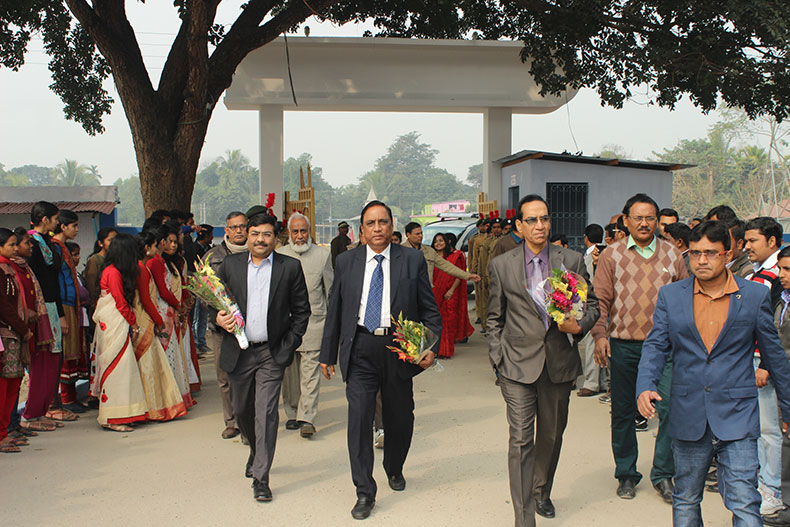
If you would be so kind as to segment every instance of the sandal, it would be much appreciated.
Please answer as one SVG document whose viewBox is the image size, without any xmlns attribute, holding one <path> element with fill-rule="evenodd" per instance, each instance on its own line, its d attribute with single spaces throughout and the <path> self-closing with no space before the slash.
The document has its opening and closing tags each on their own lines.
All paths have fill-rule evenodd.
<svg viewBox="0 0 790 527">
<path fill-rule="evenodd" d="M 39 436 L 37 432 L 31 429 L 26 429 L 21 426 L 21 421 L 20 423 L 14 431 L 14 433 L 19 434 L 22 436 L 30 437 L 34 437 Z"/>
<path fill-rule="evenodd" d="M 40 419 L 42 423 L 46 424 L 44 425 L 54 426 L 57 428 L 62 428 L 65 426 L 63 423 L 51 420 L 47 418 L 42 416 Z"/>
<path fill-rule="evenodd" d="M 28 421 L 24 421 L 20 422 L 20 427 L 23 431 L 22 433 L 26 435 L 24 431 L 37 435 L 36 432 L 43 432 L 54 431 L 56 428 L 56 424 L 49 422 L 49 423 L 39 419 L 40 420 Z"/>
<path fill-rule="evenodd" d="M 29 446 L 29 442 L 28 442 L 27 438 L 21 437 L 23 438 L 11 438 L 11 439 L 10 443 L 16 446 Z"/>
<path fill-rule="evenodd" d="M 113 431 L 118 432 L 133 432 L 134 428 L 126 425 L 120 424 L 108 424 L 103 426 L 104 429 Z"/>
<path fill-rule="evenodd" d="M 77 420 L 79 416 L 67 410 L 58 408 L 56 409 L 51 409 L 44 415 L 49 419 L 56 421 L 65 421 L 69 422 Z"/>
<path fill-rule="evenodd" d="M 20 453 L 21 449 L 10 441 L 4 439 L 3 442 L 0 442 L 0 453 Z"/>
</svg>

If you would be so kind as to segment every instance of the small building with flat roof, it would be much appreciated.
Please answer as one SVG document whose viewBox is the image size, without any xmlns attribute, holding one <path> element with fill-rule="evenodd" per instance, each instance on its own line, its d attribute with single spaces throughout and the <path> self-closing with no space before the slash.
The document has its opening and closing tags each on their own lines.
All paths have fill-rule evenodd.
<svg viewBox="0 0 790 527">
<path fill-rule="evenodd" d="M 497 160 L 501 167 L 501 193 L 500 209 L 514 209 L 522 197 L 528 194 L 539 194 L 547 200 L 550 209 L 552 233 L 561 233 L 567 236 L 571 247 L 577 249 L 583 248 L 584 229 L 588 224 L 595 223 L 605 226 L 611 217 L 621 211 L 627 199 L 637 193 L 646 193 L 656 201 L 660 208 L 672 206 L 673 171 L 688 168 L 692 165 L 630 160 L 528 150 L 524 150 Z"/>
<path fill-rule="evenodd" d="M 71 210 L 79 216 L 80 231 L 75 241 L 81 248 L 81 264 L 77 269 L 81 270 L 86 258 L 93 250 L 93 246 L 100 228 L 108 226 L 115 226 L 117 222 L 117 205 L 120 201 L 117 187 L 110 185 L 105 186 L 46 186 L 0 187 L 0 227 L 12 229 L 20 226 L 30 230 L 30 213 L 34 204 L 39 201 L 49 201 L 61 209 Z"/>
</svg>

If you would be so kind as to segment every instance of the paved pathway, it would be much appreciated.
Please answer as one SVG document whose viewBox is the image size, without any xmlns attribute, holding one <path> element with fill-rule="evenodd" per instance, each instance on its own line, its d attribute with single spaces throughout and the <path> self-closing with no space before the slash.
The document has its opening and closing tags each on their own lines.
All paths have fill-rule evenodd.
<svg viewBox="0 0 790 527">
<path fill-rule="evenodd" d="M 249 480 L 242 476 L 248 450 L 237 440 L 221 440 L 222 422 L 212 364 L 203 362 L 204 387 L 197 398 L 199 403 L 186 417 L 170 423 L 142 425 L 134 433 L 122 434 L 100 430 L 93 412 L 55 432 L 40 434 L 22 454 L 0 454 L 0 524 L 83 526 L 111 522 L 115 526 L 331 526 L 356 524 L 349 515 L 356 498 L 349 471 L 345 437 L 346 402 L 340 377 L 322 384 L 317 435 L 308 441 L 281 426 L 271 479 L 274 500 L 269 503 L 254 502 Z M 474 335 L 468 344 L 458 346 L 456 358 L 444 362 L 445 371 L 424 373 L 415 379 L 416 419 L 414 439 L 405 470 L 407 490 L 398 494 L 389 489 L 381 464 L 381 451 L 376 451 L 377 505 L 366 526 L 513 526 L 506 465 L 507 430 L 503 400 L 493 381 L 482 336 Z M 617 499 L 609 437 L 609 407 L 592 398 L 580 399 L 573 393 L 569 423 L 552 498 L 558 513 L 553 521 L 537 517 L 538 526 L 671 526 L 671 509 L 656 494 L 646 478 L 639 486 L 635 501 Z M 706 492 L 702 510 L 707 525 L 726 525 L 731 522 L 719 496 Z M 639 434 L 641 452 L 639 469 L 649 475 L 655 423 L 651 423 L 651 431 Z"/>
</svg>

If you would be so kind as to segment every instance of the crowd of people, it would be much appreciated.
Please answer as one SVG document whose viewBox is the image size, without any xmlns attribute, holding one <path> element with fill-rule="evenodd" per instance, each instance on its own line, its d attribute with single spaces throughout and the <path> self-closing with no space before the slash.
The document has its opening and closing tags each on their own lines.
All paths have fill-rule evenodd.
<svg viewBox="0 0 790 527">
<path fill-rule="evenodd" d="M 73 241 L 79 233 L 79 217 L 71 210 L 59 210 L 54 204 L 41 201 L 32 206 L 29 228 L 0 229 L 0 272 L 3 280 L 0 321 L 1 348 L 0 453 L 17 453 L 41 432 L 52 432 L 91 410 L 98 410 L 98 422 L 102 427 L 119 432 L 131 432 L 136 424 L 147 421 L 169 421 L 185 414 L 195 403 L 192 394 L 200 389 L 197 339 L 192 327 L 194 299 L 184 290 L 189 266 L 193 266 L 201 245 L 190 237 L 193 230 L 204 231 L 211 226 L 196 227 L 190 214 L 177 211 L 155 211 L 137 236 L 121 233 L 111 227 L 99 229 L 93 250 L 80 270 L 81 248 Z M 20 384 L 26 372 L 29 378 L 23 412 L 19 411 Z M 81 380 L 88 381 L 88 395 L 80 400 L 76 384 Z"/>
<path fill-rule="evenodd" d="M 584 230 L 584 251 L 573 251 L 565 234 L 552 232 L 549 205 L 540 195 L 526 195 L 505 218 L 480 218 L 466 257 L 453 233 L 439 233 L 426 245 L 420 224 L 412 222 L 396 232 L 390 208 L 380 201 L 369 202 L 361 212 L 359 238 L 351 244 L 348 223 L 341 222 L 328 250 L 313 241 L 309 217 L 293 212 L 284 228 L 265 206 L 228 213 L 222 242 L 213 246 L 211 225 L 196 226 L 190 213 L 156 210 L 136 237 L 104 227 L 80 272 L 79 216 L 45 201 L 33 205 L 30 228 L 0 229 L 0 453 L 18 453 L 37 433 L 54 431 L 93 408 L 102 427 L 127 433 L 144 421 L 168 421 L 186 414 L 202 384 L 198 359 L 213 350 L 222 401 L 225 440 L 239 435 L 250 451 L 244 475 L 253 479 L 253 497 L 260 502 L 273 499 L 268 480 L 276 445 L 281 397 L 287 428 L 307 439 L 315 435 L 321 377 L 331 381 L 338 364 L 347 388 L 349 460 L 357 497 L 351 516 L 363 520 L 373 511 L 377 489 L 373 475 L 373 447 L 382 448 L 389 487 L 400 492 L 407 486 L 403 471 L 414 426 L 412 378 L 441 358 L 450 359 L 475 330 L 469 318 L 466 281 L 473 280 L 476 321 L 487 341 L 495 380 L 505 400 L 510 431 L 508 457 L 511 494 L 517 527 L 535 525 L 535 516 L 556 517 L 551 497 L 572 392 L 611 404 L 611 434 L 617 497 L 633 500 L 639 483 L 637 433 L 648 428 L 647 418 L 659 418 L 650 481 L 657 493 L 672 506 L 675 525 L 701 526 L 700 504 L 704 488 L 720 492 L 737 525 L 790 525 L 790 441 L 783 433 L 790 410 L 790 323 L 785 318 L 790 299 L 790 248 L 781 249 L 783 229 L 774 218 L 760 217 L 743 221 L 725 204 L 685 226 L 675 210 L 660 207 L 647 194 L 636 194 L 606 226 L 591 224 Z M 184 288 L 200 257 L 209 264 L 238 302 L 250 346 L 243 348 L 234 335 L 237 315 L 202 305 Z M 569 271 L 589 284 L 584 313 L 557 323 L 548 313 L 538 289 L 555 269 Z M 393 315 L 400 313 L 436 333 L 439 342 L 414 365 L 400 360 L 387 348 L 393 344 Z M 19 412 L 20 383 L 26 372 L 30 380 L 23 412 Z M 89 381 L 88 399 L 78 398 L 77 382 Z"/>
</svg>

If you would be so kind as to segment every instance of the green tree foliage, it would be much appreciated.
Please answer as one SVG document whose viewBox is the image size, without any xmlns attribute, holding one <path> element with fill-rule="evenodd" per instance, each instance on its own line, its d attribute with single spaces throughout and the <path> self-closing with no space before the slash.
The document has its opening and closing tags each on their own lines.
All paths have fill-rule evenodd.
<svg viewBox="0 0 790 527">
<path fill-rule="evenodd" d="M 747 144 L 743 140 L 754 140 L 757 135 L 766 134 L 775 139 L 777 135 L 771 135 L 771 127 L 777 125 L 776 121 L 769 119 L 761 124 L 744 118 L 743 112 L 724 112 L 724 119 L 711 128 L 706 138 L 682 140 L 674 147 L 655 154 L 660 161 L 692 164 L 696 167 L 675 172 L 673 183 L 673 205 L 681 215 L 690 218 L 704 215 L 713 205 L 728 204 L 743 218 L 766 213 L 770 206 L 790 197 L 787 174 L 790 174 L 787 163 L 775 155 L 771 156 L 772 151 L 754 144 Z M 781 141 L 772 141 L 781 155 L 784 151 L 780 146 Z M 774 132 L 782 132 L 782 127 L 773 128 Z"/>
<path fill-rule="evenodd" d="M 93 186 L 101 183 L 97 168 L 95 165 L 88 167 L 77 162 L 78 161 L 66 159 L 55 168 L 54 178 L 55 176 L 54 184 L 61 186 Z"/>
<path fill-rule="evenodd" d="M 466 182 L 477 191 L 482 191 L 483 171 L 483 167 L 482 163 L 469 166 Z"/>
<path fill-rule="evenodd" d="M 151 79 L 122 1 L 29 0 L 5 2 L 0 10 L 0 65 L 16 70 L 22 66 L 32 35 L 42 37 L 53 80 L 51 88 L 63 100 L 65 117 L 79 122 L 89 134 L 103 132 L 102 118 L 110 111 L 112 102 L 102 83 L 111 73 L 133 134 L 146 209 L 172 208 L 190 200 L 204 140 L 214 106 L 231 82 L 236 68 L 249 53 L 298 26 L 313 14 L 339 25 L 373 20 L 376 30 L 369 35 L 414 38 L 469 38 L 474 32 L 484 39 L 510 39 L 524 42 L 522 57 L 544 94 L 562 94 L 567 86 L 595 88 L 604 104 L 620 107 L 636 88 L 647 86 L 654 95 L 653 103 L 672 108 L 683 95 L 705 111 L 715 108 L 719 100 L 744 109 L 751 116 L 771 114 L 781 121 L 790 112 L 790 13 L 784 0 L 648 0 L 644 1 L 470 0 L 415 2 L 411 0 L 337 0 L 285 1 L 251 0 L 240 5 L 239 16 L 227 26 L 215 21 L 219 2 L 192 2 L 177 0 L 174 4 L 181 22 L 158 80 Z"/>
<path fill-rule="evenodd" d="M 3 165 L 0 162 L 0 186 L 26 186 L 30 184 L 29 180 L 26 176 L 12 171 L 6 172 Z"/>
<path fill-rule="evenodd" d="M 244 212 L 259 202 L 259 171 L 250 165 L 249 159 L 238 150 L 228 150 L 225 155 L 217 158 L 199 172 L 196 179 L 195 191 L 193 195 L 192 209 L 195 213 L 200 207 L 205 206 L 206 216 L 206 222 L 213 225 L 224 225 L 226 216 L 229 212 L 238 210 Z"/>
<path fill-rule="evenodd" d="M 25 165 L 8 170 L 9 172 L 17 175 L 20 181 L 25 181 L 19 186 L 26 185 L 32 185 L 36 186 L 41 185 L 55 185 L 55 169 L 36 165 Z"/>
<path fill-rule="evenodd" d="M 142 226 L 145 216 L 140 188 L 140 181 L 138 176 L 131 176 L 125 179 L 118 179 L 113 183 L 118 189 L 118 194 L 120 202 L 117 207 L 118 217 L 118 223 L 123 225 Z"/>
</svg>

